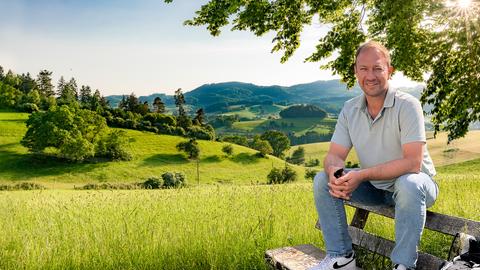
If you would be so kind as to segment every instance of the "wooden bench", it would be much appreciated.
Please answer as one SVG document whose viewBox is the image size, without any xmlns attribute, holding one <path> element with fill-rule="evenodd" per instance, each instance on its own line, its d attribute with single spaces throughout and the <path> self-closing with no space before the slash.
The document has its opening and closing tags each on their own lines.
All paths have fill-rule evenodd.
<svg viewBox="0 0 480 270">
<path fill-rule="evenodd" d="M 393 241 L 374 235 L 363 230 L 365 226 L 370 212 L 390 218 L 394 218 L 394 208 L 382 206 L 367 206 L 357 203 L 346 201 L 345 204 L 356 208 L 353 218 L 348 229 L 356 251 L 359 247 L 383 256 L 388 257 L 393 249 L 394 245 Z M 325 252 L 310 244 L 267 250 L 265 254 L 265 260 L 273 269 L 304 270 L 316 264 L 325 257 Z M 433 212 L 427 211 L 425 228 L 442 233 L 447 235 L 454 236 L 459 232 L 470 234 L 478 238 L 480 235 L 480 222 Z M 417 269 L 436 270 L 445 262 L 446 258 L 440 258 L 427 253 L 419 252 L 417 264 Z M 316 227 L 320 229 L 318 221 Z"/>
</svg>

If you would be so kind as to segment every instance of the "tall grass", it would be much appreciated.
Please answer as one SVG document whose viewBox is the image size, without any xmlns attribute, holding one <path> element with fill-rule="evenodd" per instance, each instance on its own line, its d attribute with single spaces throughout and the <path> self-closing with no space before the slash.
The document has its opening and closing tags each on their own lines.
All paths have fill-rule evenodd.
<svg viewBox="0 0 480 270">
<path fill-rule="evenodd" d="M 235 186 L 223 185 L 175 190 L 141 191 L 54 191 L 0 192 L 0 269 L 63 269 L 68 268 L 99 269 L 266 269 L 263 259 L 264 250 L 283 246 L 310 243 L 323 247 L 321 235 L 314 227 L 316 220 L 311 183 L 268 186 Z M 441 175 L 438 181 L 442 192 L 432 210 L 480 221 L 479 188 L 480 178 L 478 173 L 470 179 L 459 180 Z M 446 257 L 451 238 L 426 230 L 421 245 L 421 249 L 440 256 Z M 372 214 L 366 226 L 366 230 L 393 240 L 393 221 Z M 348 216 L 352 216 L 353 210 L 348 208 Z"/>
</svg>

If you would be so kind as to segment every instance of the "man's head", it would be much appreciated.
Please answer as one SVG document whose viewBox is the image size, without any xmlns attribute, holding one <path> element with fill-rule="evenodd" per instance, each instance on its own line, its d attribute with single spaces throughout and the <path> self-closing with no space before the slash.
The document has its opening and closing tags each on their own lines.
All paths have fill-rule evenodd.
<svg viewBox="0 0 480 270">
<path fill-rule="evenodd" d="M 375 97 L 384 95 L 388 88 L 388 80 L 393 72 L 394 69 L 391 65 L 390 55 L 389 54 L 388 49 L 379 43 L 374 41 L 368 41 L 360 46 L 357 50 L 354 69 L 357 80 L 359 84 L 366 96 Z"/>
</svg>

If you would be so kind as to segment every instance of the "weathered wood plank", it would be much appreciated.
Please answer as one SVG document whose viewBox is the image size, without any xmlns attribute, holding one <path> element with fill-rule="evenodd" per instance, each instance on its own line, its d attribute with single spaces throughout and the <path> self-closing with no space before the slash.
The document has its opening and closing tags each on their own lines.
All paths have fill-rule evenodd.
<svg viewBox="0 0 480 270">
<path fill-rule="evenodd" d="M 427 214 L 425 227 L 428 229 L 446 234 L 453 236 L 459 232 L 463 232 L 472 235 L 476 236 L 480 236 L 480 222 L 458 217 L 451 216 L 443 214 L 430 211 L 427 211 Z M 391 218 L 394 218 L 394 208 L 385 206 L 367 206 L 359 203 L 347 201 L 344 204 L 354 207 L 358 209 L 362 209 L 384 216 Z"/>
<path fill-rule="evenodd" d="M 393 249 L 395 244 L 393 241 L 371 234 L 364 231 L 360 229 L 355 227 L 349 226 L 349 234 L 351 235 L 353 244 L 367 249 L 383 256 L 389 257 L 391 252 Z M 417 269 L 422 270 L 426 270 L 439 269 L 441 265 L 446 261 L 434 256 L 427 253 L 419 252 L 418 254 Z"/>
<path fill-rule="evenodd" d="M 350 225 L 358 228 L 363 229 L 365 226 L 368 218 L 369 212 L 369 211 L 359 208 L 357 208 L 355 212 L 351 222 Z"/>
<path fill-rule="evenodd" d="M 284 270 L 304 270 L 308 269 L 321 261 L 325 256 L 325 252 L 318 248 L 309 244 L 304 245 L 300 245 L 292 247 L 285 247 L 271 250 L 267 250 L 265 254 L 265 259 L 268 265 L 270 265 L 273 269 Z M 357 268 L 358 270 L 362 270 L 361 268 Z"/>
<path fill-rule="evenodd" d="M 267 250 L 265 254 L 265 259 L 267 264 L 271 265 L 274 269 L 285 270 L 305 270 L 313 266 L 322 260 L 325 256 L 325 252 L 310 244 L 291 247 L 284 247 L 276 249 L 271 250 Z"/>
</svg>

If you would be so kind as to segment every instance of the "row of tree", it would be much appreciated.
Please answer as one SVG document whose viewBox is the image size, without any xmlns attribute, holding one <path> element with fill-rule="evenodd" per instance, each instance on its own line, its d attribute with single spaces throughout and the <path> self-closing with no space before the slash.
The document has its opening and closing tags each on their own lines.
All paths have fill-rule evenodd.
<svg viewBox="0 0 480 270">
<path fill-rule="evenodd" d="M 55 89 L 52 79 L 52 72 L 47 70 L 41 70 L 34 79 L 29 73 L 19 75 L 10 70 L 5 75 L 3 67 L 0 66 L 0 108 L 10 108 L 28 112 L 43 110 L 48 110 L 51 106 L 78 103 L 81 108 L 85 108 L 94 111 L 102 112 L 108 107 L 108 103 L 97 88 L 94 92 L 91 87 L 87 85 L 78 86 L 76 81 L 73 77 L 68 81 L 62 76 L 59 80 Z"/>
</svg>

